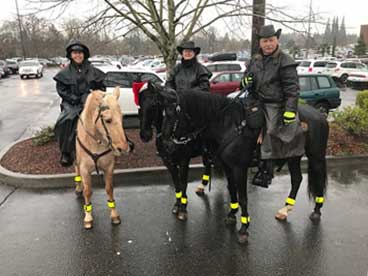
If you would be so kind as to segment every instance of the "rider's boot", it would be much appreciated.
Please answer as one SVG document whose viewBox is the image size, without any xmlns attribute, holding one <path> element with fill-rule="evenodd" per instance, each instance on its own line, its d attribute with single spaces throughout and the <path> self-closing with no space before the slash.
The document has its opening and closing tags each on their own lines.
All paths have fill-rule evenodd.
<svg viewBox="0 0 368 276">
<path fill-rule="evenodd" d="M 259 168 L 252 181 L 252 184 L 258 186 L 265 188 L 269 188 L 267 187 L 271 184 L 273 176 L 273 169 L 272 160 L 260 160 Z"/>
</svg>

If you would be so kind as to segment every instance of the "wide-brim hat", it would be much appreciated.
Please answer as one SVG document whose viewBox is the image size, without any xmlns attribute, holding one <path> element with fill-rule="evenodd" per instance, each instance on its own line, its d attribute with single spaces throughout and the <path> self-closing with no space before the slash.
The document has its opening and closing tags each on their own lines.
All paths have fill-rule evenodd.
<svg viewBox="0 0 368 276">
<path fill-rule="evenodd" d="M 177 45 L 177 51 L 181 54 L 184 49 L 189 49 L 194 51 L 196 56 L 197 55 L 200 53 L 201 49 L 201 48 L 194 45 L 196 44 L 192 41 L 184 41 L 186 42 L 182 42 L 178 47 Z"/>
<path fill-rule="evenodd" d="M 77 40 L 73 40 L 67 45 L 66 50 L 66 57 L 70 59 L 71 57 L 71 52 L 74 51 L 80 51 L 84 53 L 84 58 L 87 59 L 90 57 L 90 52 L 88 47 L 79 41 Z"/>
<path fill-rule="evenodd" d="M 276 36 L 278 38 L 280 37 L 282 29 L 278 29 L 276 32 L 273 25 L 264 25 L 264 27 L 263 25 L 257 35 L 258 39 L 264 38 L 268 38 L 274 36 Z"/>
</svg>

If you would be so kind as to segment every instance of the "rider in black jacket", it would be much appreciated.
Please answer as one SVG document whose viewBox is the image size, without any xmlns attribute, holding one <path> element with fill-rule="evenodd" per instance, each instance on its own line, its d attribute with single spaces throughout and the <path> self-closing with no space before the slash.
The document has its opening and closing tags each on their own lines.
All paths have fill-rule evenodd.
<svg viewBox="0 0 368 276">
<path fill-rule="evenodd" d="M 194 88 L 204 92 L 209 92 L 210 90 L 209 78 L 212 76 L 212 73 L 204 66 L 197 61 L 197 56 L 200 52 L 200 48 L 195 46 L 193 41 L 182 42 L 182 44 L 176 48 L 182 57 L 181 63 L 175 66 L 173 70 L 170 74 L 166 82 L 166 86 L 175 90 L 179 92 Z"/>
<path fill-rule="evenodd" d="M 56 82 L 56 88 L 58 93 L 62 100 L 61 105 L 61 113 L 58 118 L 55 127 L 55 135 L 59 144 L 61 155 L 60 164 L 67 167 L 73 163 L 75 155 L 75 132 L 79 115 L 83 109 L 84 104 L 91 90 L 105 90 L 105 87 L 103 83 L 105 75 L 102 71 L 92 66 L 88 59 L 90 55 L 88 47 L 78 41 L 75 40 L 70 42 L 66 48 L 66 57 L 70 59 L 70 64 L 58 73 L 54 78 Z"/>
</svg>

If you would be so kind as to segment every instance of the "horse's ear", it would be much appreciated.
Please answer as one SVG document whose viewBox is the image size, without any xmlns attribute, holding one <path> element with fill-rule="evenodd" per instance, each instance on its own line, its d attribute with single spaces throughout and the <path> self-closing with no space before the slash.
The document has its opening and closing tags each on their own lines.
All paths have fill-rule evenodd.
<svg viewBox="0 0 368 276">
<path fill-rule="evenodd" d="M 118 100 L 120 96 L 120 88 L 121 87 L 117 86 L 114 88 L 113 95 L 117 100 Z"/>
</svg>

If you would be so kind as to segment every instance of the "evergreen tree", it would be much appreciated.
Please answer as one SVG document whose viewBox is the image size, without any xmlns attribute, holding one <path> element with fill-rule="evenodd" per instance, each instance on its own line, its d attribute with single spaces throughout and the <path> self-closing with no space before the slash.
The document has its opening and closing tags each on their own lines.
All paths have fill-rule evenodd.
<svg viewBox="0 0 368 276">
<path fill-rule="evenodd" d="M 365 55 L 366 53 L 367 48 L 365 44 L 362 36 L 358 39 L 357 43 L 354 48 L 354 54 L 360 56 Z"/>
<path fill-rule="evenodd" d="M 330 18 L 329 18 L 327 22 L 324 34 L 323 43 L 328 44 L 330 43 L 331 39 L 331 33 Z"/>
<path fill-rule="evenodd" d="M 345 25 L 345 17 L 343 17 L 340 27 L 340 29 L 338 33 L 338 37 L 337 44 L 341 46 L 346 46 L 347 42 L 346 28 Z"/>
</svg>

